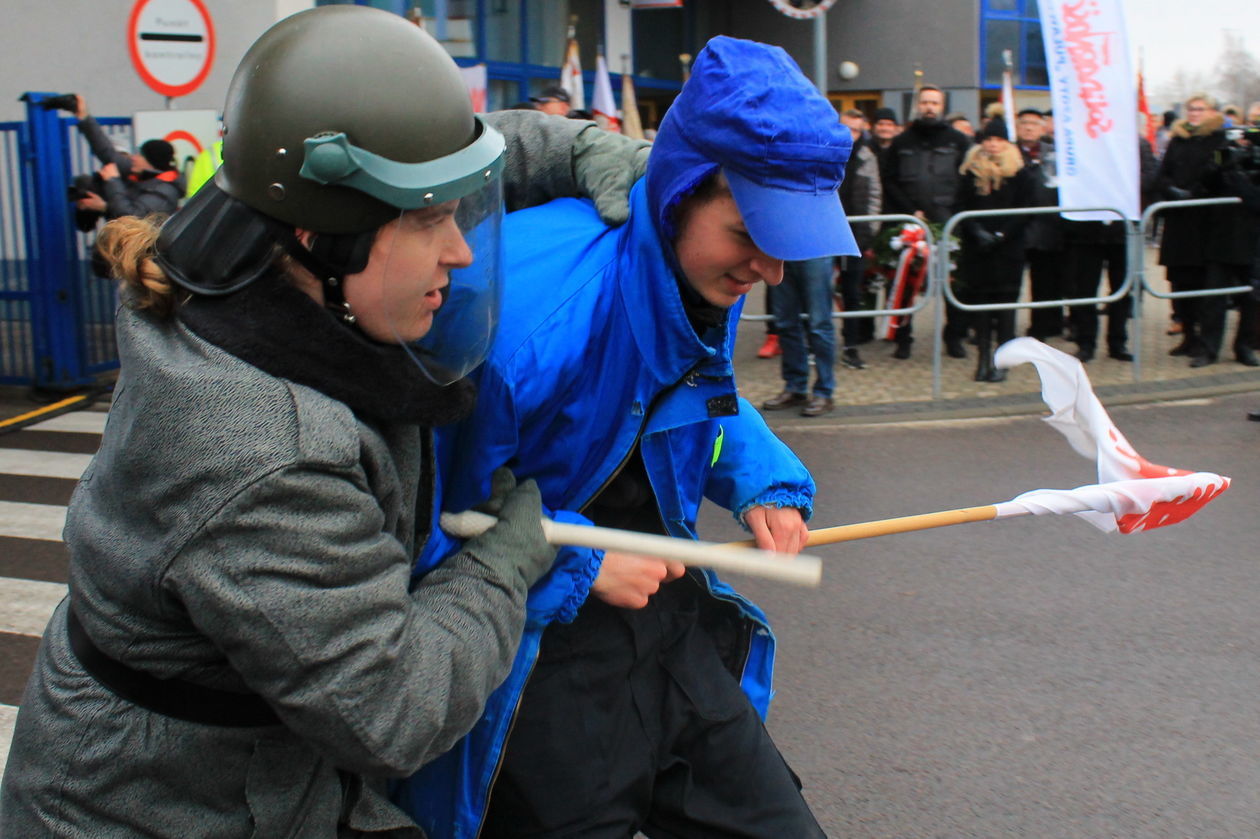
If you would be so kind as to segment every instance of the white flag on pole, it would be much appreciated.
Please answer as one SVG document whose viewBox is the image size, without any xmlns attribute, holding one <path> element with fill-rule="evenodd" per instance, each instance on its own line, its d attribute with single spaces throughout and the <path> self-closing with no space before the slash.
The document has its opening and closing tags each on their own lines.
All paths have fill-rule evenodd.
<svg viewBox="0 0 1260 839">
<path fill-rule="evenodd" d="M 572 110 L 585 110 L 584 86 L 578 44 L 573 34 L 573 27 L 570 27 L 570 36 L 567 43 L 565 58 L 560 77 L 560 86 L 569 94 L 570 100 L 569 105 Z"/>
<path fill-rule="evenodd" d="M 1054 113 L 1057 171 L 1062 206 L 1118 208 L 1130 219 L 1140 219 L 1137 103 L 1121 0 L 1042 0 L 1039 4 Z M 1117 220 L 1111 213 L 1076 213 L 1064 215 L 1073 220 Z"/>
<path fill-rule="evenodd" d="M 601 53 L 597 55 L 596 71 L 593 91 L 592 110 L 596 120 L 600 127 L 615 133 L 621 133 L 621 125 L 613 95 L 609 71 L 604 55 Z"/>
<path fill-rule="evenodd" d="M 1062 434 L 1077 453 L 1095 462 L 1100 486 L 1118 488 L 1101 509 L 1108 512 L 1088 512 L 1090 508 L 1056 509 L 1068 496 L 1043 496 L 1043 512 L 1075 512 L 1102 530 L 1129 533 L 1183 521 L 1230 486 L 1230 479 L 1213 473 L 1195 472 L 1154 464 L 1136 452 L 1112 420 L 1094 392 L 1080 360 L 1033 338 L 1018 338 L 1004 343 L 995 353 L 995 365 L 1006 369 L 1021 363 L 1033 363 L 1041 379 L 1043 400 L 1052 413 L 1044 420 Z M 1069 491 L 1036 491 L 1080 494 L 1083 490 L 1097 491 L 1100 487 L 1092 486 Z M 1035 493 L 1028 493 L 1010 502 L 1018 502 Z"/>
</svg>

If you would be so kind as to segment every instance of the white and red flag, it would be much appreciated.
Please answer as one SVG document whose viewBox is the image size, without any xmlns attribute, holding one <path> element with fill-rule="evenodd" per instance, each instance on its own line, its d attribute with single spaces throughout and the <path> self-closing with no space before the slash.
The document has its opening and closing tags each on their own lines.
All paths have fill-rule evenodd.
<svg viewBox="0 0 1260 839">
<path fill-rule="evenodd" d="M 561 70 L 560 85 L 568 94 L 570 98 L 569 107 L 575 110 L 585 110 L 584 86 L 578 44 L 575 34 L 575 27 L 570 26 L 568 36 L 565 58 Z"/>
<path fill-rule="evenodd" d="M 1062 433 L 1076 452 L 1096 463 L 1099 484 L 1071 490 L 1037 490 L 1012 500 L 1012 505 L 1024 501 L 1034 513 L 1076 513 L 1102 530 L 1130 533 L 1176 523 L 1189 517 L 1228 488 L 1231 480 L 1211 472 L 1195 472 L 1154 464 L 1137 453 L 1111 419 L 1093 391 L 1081 361 L 1032 338 L 1018 338 L 1001 345 L 995 356 L 996 365 L 1005 369 L 1025 362 L 1034 364 L 1042 382 L 1042 397 L 1052 414 L 1044 420 Z M 1082 505 L 1078 510 L 1071 507 L 1077 501 Z"/>
<path fill-rule="evenodd" d="M 592 103 L 592 109 L 596 122 L 601 128 L 616 133 L 621 133 L 621 124 L 613 95 L 609 71 L 604 55 L 600 52 L 597 56 L 597 60 Z"/>
</svg>

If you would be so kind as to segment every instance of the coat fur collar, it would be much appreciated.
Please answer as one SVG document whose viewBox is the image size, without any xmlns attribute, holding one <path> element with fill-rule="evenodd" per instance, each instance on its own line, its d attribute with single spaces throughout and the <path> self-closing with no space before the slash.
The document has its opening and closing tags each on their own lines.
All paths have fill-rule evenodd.
<svg viewBox="0 0 1260 839">
<path fill-rule="evenodd" d="M 1184 119 L 1176 121 L 1171 130 L 1172 136 L 1184 139 L 1197 136 L 1205 136 L 1223 129 L 1225 124 L 1224 116 L 1219 113 L 1204 120 L 1197 126 L 1192 126 Z"/>
<path fill-rule="evenodd" d="M 967 153 L 959 170 L 960 174 L 973 176 L 977 191 L 981 195 L 988 195 L 1001 188 L 1004 181 L 1014 176 L 1024 165 L 1021 153 L 1016 145 L 1008 142 L 997 155 L 991 155 L 980 145 L 973 146 Z"/>
</svg>

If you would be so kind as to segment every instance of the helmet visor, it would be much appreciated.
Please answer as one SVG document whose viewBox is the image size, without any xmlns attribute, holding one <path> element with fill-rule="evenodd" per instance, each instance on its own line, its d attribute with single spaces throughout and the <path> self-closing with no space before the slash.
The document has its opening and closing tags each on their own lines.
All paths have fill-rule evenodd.
<svg viewBox="0 0 1260 839">
<path fill-rule="evenodd" d="M 444 386 L 464 377 L 484 360 L 492 344 L 498 321 L 501 290 L 501 260 L 502 182 L 497 172 L 471 193 L 426 208 L 400 211 L 399 217 L 379 230 L 368 265 L 361 274 L 347 277 L 346 290 L 352 312 L 365 332 L 399 343 L 433 383 Z M 364 290 L 367 305 L 361 308 L 353 298 L 356 283 Z M 377 324 L 366 322 L 373 315 L 379 316 Z"/>
</svg>

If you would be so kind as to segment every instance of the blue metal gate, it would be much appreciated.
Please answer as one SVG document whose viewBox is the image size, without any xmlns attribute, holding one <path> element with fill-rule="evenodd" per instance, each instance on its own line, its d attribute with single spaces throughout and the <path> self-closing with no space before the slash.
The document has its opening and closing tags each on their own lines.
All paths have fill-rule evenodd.
<svg viewBox="0 0 1260 839">
<path fill-rule="evenodd" d="M 114 331 L 115 293 L 111 282 L 92 275 L 88 256 L 94 235 L 79 233 L 73 223 L 73 207 L 66 195 L 74 175 L 93 171 L 98 165 L 75 127 L 75 121 L 38 106 L 42 100 L 55 94 L 27 93 L 27 121 L 0 124 L 0 383 L 64 390 L 92 384 L 100 373 L 118 366 Z M 125 139 L 129 119 L 98 118 L 107 131 Z"/>
</svg>

